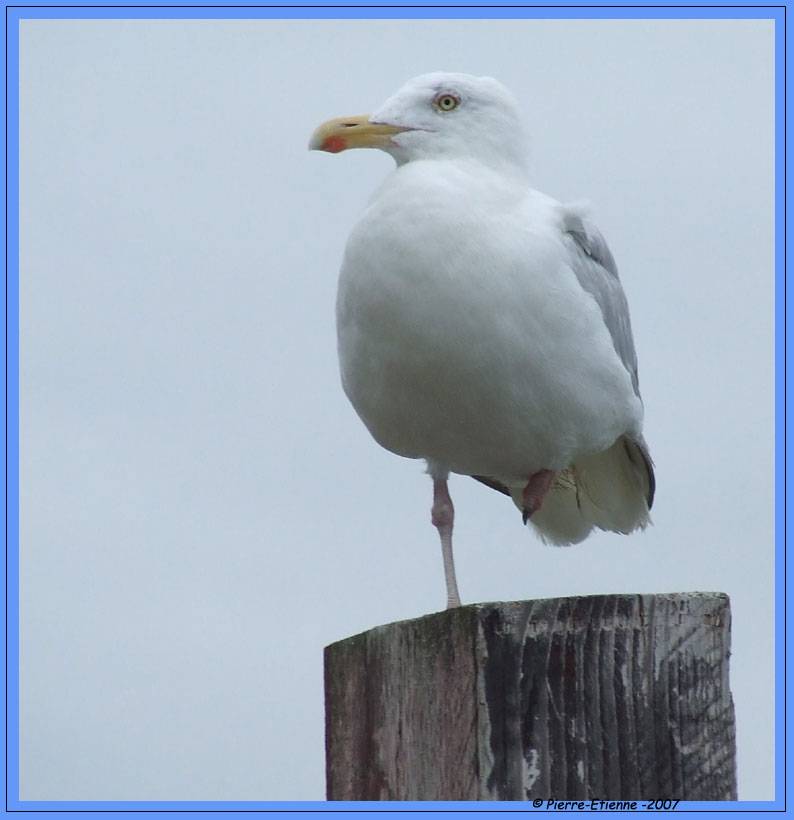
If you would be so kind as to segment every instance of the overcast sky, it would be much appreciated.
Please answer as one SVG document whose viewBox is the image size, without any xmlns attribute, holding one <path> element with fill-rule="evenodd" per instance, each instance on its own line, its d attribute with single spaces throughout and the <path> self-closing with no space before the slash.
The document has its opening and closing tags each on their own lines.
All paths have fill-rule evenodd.
<svg viewBox="0 0 794 820">
<path fill-rule="evenodd" d="M 319 800 L 324 798 L 322 648 L 369 627 L 442 609 L 446 599 L 437 535 L 429 521 L 431 485 L 421 463 L 394 457 L 375 444 L 345 398 L 338 379 L 333 318 L 337 272 L 347 233 L 393 160 L 381 152 L 307 153 L 309 134 L 322 119 L 372 110 L 411 76 L 437 69 L 492 75 L 511 89 L 526 112 L 535 186 L 562 200 L 588 198 L 616 257 L 631 308 L 650 446 L 658 480 L 653 529 L 630 537 L 601 533 L 568 550 L 543 547 L 524 526 L 512 502 L 465 477 L 453 477 L 458 578 L 464 603 L 612 592 L 725 591 L 731 596 L 734 621 L 731 679 L 737 717 L 740 799 L 773 798 L 773 23 L 768 21 L 22 21 L 21 26 L 21 798 L 27 800 Z"/>
</svg>

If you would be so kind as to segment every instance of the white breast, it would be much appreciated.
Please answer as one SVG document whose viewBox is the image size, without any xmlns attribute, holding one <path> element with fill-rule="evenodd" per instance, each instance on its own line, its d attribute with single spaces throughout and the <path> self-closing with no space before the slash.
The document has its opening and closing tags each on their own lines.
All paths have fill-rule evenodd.
<svg viewBox="0 0 794 820">
<path fill-rule="evenodd" d="M 430 459 L 456 473 L 489 475 L 517 485 L 538 470 L 566 468 L 575 456 L 604 451 L 621 434 L 639 432 L 643 410 L 593 298 L 582 289 L 570 267 L 554 201 L 487 173 L 444 162 L 413 162 L 397 169 L 380 189 L 350 236 L 341 271 L 337 304 L 339 358 L 345 392 L 379 444 L 402 456 Z"/>
</svg>

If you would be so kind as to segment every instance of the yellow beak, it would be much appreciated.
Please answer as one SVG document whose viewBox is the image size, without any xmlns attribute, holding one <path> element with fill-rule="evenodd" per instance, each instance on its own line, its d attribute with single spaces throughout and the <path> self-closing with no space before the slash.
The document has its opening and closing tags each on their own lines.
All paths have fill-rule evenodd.
<svg viewBox="0 0 794 820">
<path fill-rule="evenodd" d="M 319 150 L 335 153 L 352 148 L 384 148 L 390 144 L 390 138 L 394 135 L 410 129 L 402 127 L 383 124 L 377 124 L 369 122 L 369 114 L 349 117 L 335 118 L 321 124 L 314 132 L 309 143 L 309 150 Z"/>
</svg>

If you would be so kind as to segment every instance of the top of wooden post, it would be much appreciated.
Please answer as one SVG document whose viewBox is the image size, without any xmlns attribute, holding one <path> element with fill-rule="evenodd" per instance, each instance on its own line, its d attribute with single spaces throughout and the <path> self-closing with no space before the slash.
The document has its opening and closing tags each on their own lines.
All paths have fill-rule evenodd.
<svg viewBox="0 0 794 820">
<path fill-rule="evenodd" d="M 733 706 L 729 690 L 730 606 L 727 594 L 694 592 L 650 595 L 624 594 L 475 604 L 378 627 L 326 647 L 326 714 L 328 799 L 370 800 L 573 799 L 735 799 L 735 752 Z"/>
</svg>

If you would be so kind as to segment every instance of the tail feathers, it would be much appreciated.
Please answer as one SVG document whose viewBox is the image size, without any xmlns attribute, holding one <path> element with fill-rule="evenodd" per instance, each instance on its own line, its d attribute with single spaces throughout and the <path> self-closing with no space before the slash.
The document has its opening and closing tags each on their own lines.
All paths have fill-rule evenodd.
<svg viewBox="0 0 794 820">
<path fill-rule="evenodd" d="M 652 504 L 655 487 L 653 465 L 644 439 L 634 440 L 623 436 L 604 452 L 579 458 L 567 469 L 559 472 L 541 508 L 530 518 L 530 523 L 543 541 L 557 545 L 579 544 L 594 528 L 626 534 L 646 527 L 650 522 L 649 510 Z M 511 494 L 518 507 L 522 506 L 521 490 L 511 489 Z"/>
</svg>

